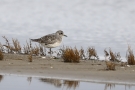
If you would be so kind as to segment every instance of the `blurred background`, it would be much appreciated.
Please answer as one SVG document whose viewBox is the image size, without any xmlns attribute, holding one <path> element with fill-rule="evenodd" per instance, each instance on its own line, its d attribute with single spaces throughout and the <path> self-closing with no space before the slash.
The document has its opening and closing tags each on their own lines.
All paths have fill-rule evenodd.
<svg viewBox="0 0 135 90">
<path fill-rule="evenodd" d="M 26 43 L 26 39 L 28 42 L 30 38 L 38 38 L 47 34 L 56 32 L 58 30 L 63 30 L 66 35 L 68 36 L 67 38 L 63 38 L 63 41 L 61 45 L 81 48 L 81 46 L 85 49 L 86 49 L 90 46 L 94 46 L 97 51 L 97 54 L 101 57 L 105 56 L 104 55 L 104 49 L 107 48 L 111 47 L 112 51 L 121 53 L 121 56 L 125 58 L 127 49 L 129 43 L 133 50 L 135 50 L 135 40 L 134 36 L 135 32 L 135 0 L 57 0 L 4 0 L 0 0 L 0 41 L 3 45 L 5 41 L 2 37 L 2 36 L 6 36 L 11 42 L 13 38 L 17 38 L 20 42 L 22 46 Z M 55 48 L 59 50 L 59 47 Z"/>
</svg>

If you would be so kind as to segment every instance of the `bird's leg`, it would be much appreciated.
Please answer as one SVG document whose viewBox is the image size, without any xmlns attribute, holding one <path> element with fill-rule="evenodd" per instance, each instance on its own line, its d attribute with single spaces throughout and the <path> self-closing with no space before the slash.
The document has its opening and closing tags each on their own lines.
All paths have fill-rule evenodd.
<svg viewBox="0 0 135 90">
<path fill-rule="evenodd" d="M 50 55 L 52 58 L 52 51 L 50 47 Z"/>
</svg>

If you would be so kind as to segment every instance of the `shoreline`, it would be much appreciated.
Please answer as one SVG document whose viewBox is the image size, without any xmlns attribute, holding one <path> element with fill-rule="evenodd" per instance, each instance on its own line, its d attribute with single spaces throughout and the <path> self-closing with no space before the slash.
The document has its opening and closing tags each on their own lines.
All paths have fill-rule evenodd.
<svg viewBox="0 0 135 90">
<path fill-rule="evenodd" d="M 66 63 L 62 62 L 62 59 L 53 59 L 41 58 L 34 56 L 33 58 L 33 62 L 28 62 L 27 55 L 20 56 L 14 55 L 10 55 L 6 54 L 6 56 L 4 60 L 2 61 L 0 61 L 0 74 L 3 75 L 12 75 L 21 76 L 34 77 L 45 78 L 58 79 L 67 80 L 84 81 L 88 82 L 87 81 L 95 83 L 105 83 L 124 84 L 128 84 L 135 85 L 135 79 L 134 81 L 135 73 L 135 65 L 133 65 L 129 67 L 123 67 L 118 64 L 116 66 L 116 70 L 114 71 L 109 70 L 105 70 L 106 66 L 105 62 L 101 61 L 96 61 L 95 63 L 91 60 L 81 60 L 81 62 L 79 63 Z"/>
</svg>

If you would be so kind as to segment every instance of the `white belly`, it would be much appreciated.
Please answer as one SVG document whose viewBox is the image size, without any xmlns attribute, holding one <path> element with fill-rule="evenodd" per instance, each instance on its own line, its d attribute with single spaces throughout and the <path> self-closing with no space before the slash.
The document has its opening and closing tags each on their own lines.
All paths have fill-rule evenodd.
<svg viewBox="0 0 135 90">
<path fill-rule="evenodd" d="M 54 48 L 60 45 L 62 43 L 59 42 L 57 42 L 53 44 L 49 44 L 45 45 L 45 43 L 41 43 L 41 45 L 47 48 Z"/>
</svg>

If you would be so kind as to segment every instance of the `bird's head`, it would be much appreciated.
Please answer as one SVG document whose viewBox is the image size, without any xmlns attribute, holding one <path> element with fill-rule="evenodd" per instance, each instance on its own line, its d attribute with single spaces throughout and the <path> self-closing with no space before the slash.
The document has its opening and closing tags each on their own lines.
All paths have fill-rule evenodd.
<svg viewBox="0 0 135 90">
<path fill-rule="evenodd" d="M 62 30 L 58 30 L 56 33 L 61 36 L 63 36 L 67 37 L 67 34 L 66 36 Z"/>
</svg>

